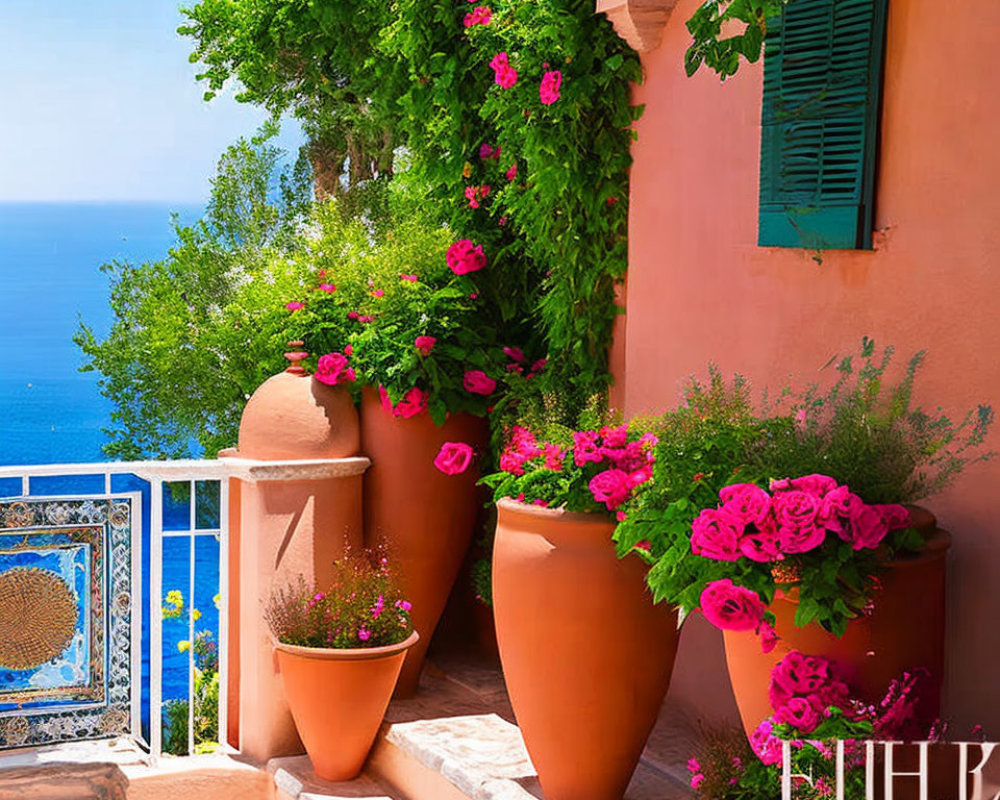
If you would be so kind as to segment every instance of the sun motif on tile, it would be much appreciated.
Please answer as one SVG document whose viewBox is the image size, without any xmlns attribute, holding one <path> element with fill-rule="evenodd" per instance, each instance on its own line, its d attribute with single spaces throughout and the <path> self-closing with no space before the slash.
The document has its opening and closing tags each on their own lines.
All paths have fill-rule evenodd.
<svg viewBox="0 0 1000 800">
<path fill-rule="evenodd" d="M 55 573 L 40 568 L 13 568 L 0 574 L 0 667 L 11 670 L 27 670 L 36 668 L 60 655 L 70 643 L 77 625 L 78 607 L 73 590 Z"/>
</svg>

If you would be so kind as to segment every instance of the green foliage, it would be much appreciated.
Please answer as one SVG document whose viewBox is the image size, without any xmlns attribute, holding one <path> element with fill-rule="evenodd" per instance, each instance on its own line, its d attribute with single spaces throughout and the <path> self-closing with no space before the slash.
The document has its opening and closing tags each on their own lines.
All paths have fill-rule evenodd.
<svg viewBox="0 0 1000 800">
<path fill-rule="evenodd" d="M 194 689 L 194 731 L 195 753 L 211 752 L 218 747 L 218 737 L 219 675 L 217 670 L 207 671 L 195 668 Z M 173 699 L 163 704 L 163 751 L 175 755 L 188 755 L 188 738 L 189 704 L 187 700 Z"/>
<path fill-rule="evenodd" d="M 391 20 L 392 4 L 362 0 L 314 3 L 309 0 L 204 0 L 182 10 L 189 20 L 178 32 L 196 40 L 190 60 L 205 67 L 198 77 L 208 82 L 207 101 L 235 78 L 242 88 L 236 99 L 265 106 L 276 118 L 287 111 L 301 121 L 311 141 L 311 154 L 332 176 L 323 182 L 327 191 L 338 195 L 339 176 L 346 171 L 352 185 L 392 170 L 396 113 L 390 86 L 393 62 L 376 56 L 375 49 L 380 30 Z"/>
<path fill-rule="evenodd" d="M 476 599 L 488 607 L 492 607 L 493 603 L 492 590 L 491 561 L 485 558 L 480 558 L 473 562 L 471 569 L 471 579 Z"/>
<path fill-rule="evenodd" d="M 349 553 L 333 564 L 334 576 L 330 587 L 311 586 L 300 576 L 296 583 L 280 588 L 273 592 L 265 608 L 265 617 L 274 636 L 282 643 L 306 647 L 329 648 L 366 648 L 390 645 L 404 641 L 413 631 L 409 613 L 410 605 L 403 596 L 398 577 L 383 551 L 377 549 L 358 553 Z"/>
<path fill-rule="evenodd" d="M 638 59 L 588 0 L 549 0 L 543 3 L 499 2 L 491 5 L 492 23 L 464 28 L 461 20 L 468 9 L 442 0 L 400 0 L 397 20 L 384 31 L 383 50 L 402 61 L 408 83 L 400 101 L 414 171 L 429 187 L 429 196 L 457 234 L 482 244 L 497 272 L 511 289 L 497 294 L 511 298 L 504 317 L 521 322 L 537 308 L 550 364 L 539 386 L 562 394 L 573 416 L 593 393 L 607 388 L 607 355 L 615 314 L 615 284 L 625 273 L 630 126 L 640 111 L 630 105 L 630 83 L 642 79 Z M 509 89 L 496 85 L 489 63 L 498 52 L 506 52 L 519 80 Z M 540 103 L 539 84 L 544 72 L 562 71 L 561 97 L 549 106 Z M 487 184 L 493 189 L 478 209 L 469 208 L 464 189 Z M 480 158 L 482 144 L 501 148 L 500 159 Z M 518 175 L 509 182 L 504 173 L 516 163 Z"/>
<path fill-rule="evenodd" d="M 790 0 L 705 0 L 685 24 L 694 39 L 685 54 L 685 69 L 688 76 L 693 75 L 702 64 L 716 72 L 722 80 L 736 73 L 739 67 L 741 57 L 750 63 L 755 62 L 761 57 L 768 19 L 781 13 L 781 9 Z M 736 33 L 732 32 L 741 22 L 744 27 Z"/>
<path fill-rule="evenodd" d="M 967 412 L 957 424 L 938 408 L 933 414 L 913 405 L 914 381 L 925 357 L 923 350 L 912 356 L 898 382 L 890 383 L 888 373 L 895 350 L 890 346 L 877 353 L 874 341 L 865 337 L 858 354 L 832 360 L 826 366 L 836 364 L 837 380 L 824 391 L 815 383 L 800 392 L 785 388 L 770 411 L 784 413 L 784 424 L 774 427 L 772 438 L 750 460 L 756 473 L 773 478 L 818 473 L 828 475 L 846 485 L 868 503 L 911 503 L 945 489 L 967 467 L 996 455 L 981 448 L 993 419 L 993 408 L 983 405 Z"/>
<path fill-rule="evenodd" d="M 368 220 L 346 218 L 336 203 L 330 202 L 316 208 L 315 235 L 305 248 L 312 287 L 304 296 L 306 308 L 293 313 L 287 327 L 289 335 L 301 336 L 315 356 L 352 346 L 352 364 L 365 384 L 384 386 L 395 404 L 414 386 L 429 392 L 429 410 L 436 423 L 443 424 L 447 412 L 469 412 L 482 416 L 495 397 L 472 393 L 462 386 L 466 371 L 480 370 L 496 380 L 503 372 L 497 309 L 482 286 L 487 269 L 459 276 L 448 267 L 445 253 L 454 240 L 453 233 L 429 220 L 423 210 L 394 189 L 383 200 L 387 209 L 384 217 Z M 436 339 L 429 354 L 420 353 L 414 342 L 422 335 Z M 335 292 L 318 288 L 324 284 L 337 286 Z"/>
<path fill-rule="evenodd" d="M 101 372 L 100 391 L 115 404 L 105 453 L 114 459 L 189 457 L 192 437 L 209 454 L 235 443 L 241 411 L 247 398 L 264 379 L 283 368 L 285 312 L 281 305 L 299 292 L 299 269 L 294 263 L 301 245 L 297 232 L 310 193 L 303 168 L 280 170 L 282 152 L 266 143 L 274 131 L 270 128 L 251 141 L 241 140 L 222 155 L 205 218 L 191 228 L 174 224 L 177 241 L 164 260 L 137 265 L 118 261 L 101 267 L 109 276 L 114 319 L 108 335 L 102 339 L 83 321 L 74 339 L 88 359 L 83 369 Z"/>
</svg>

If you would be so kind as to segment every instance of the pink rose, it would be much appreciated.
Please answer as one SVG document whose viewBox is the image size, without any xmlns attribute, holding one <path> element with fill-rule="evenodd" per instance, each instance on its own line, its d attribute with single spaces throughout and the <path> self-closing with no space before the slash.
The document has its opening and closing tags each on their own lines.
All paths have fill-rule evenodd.
<svg viewBox="0 0 1000 800">
<path fill-rule="evenodd" d="M 772 765 L 780 763 L 782 759 L 782 740 L 772 734 L 772 724 L 770 718 L 762 721 L 755 731 L 750 735 L 750 744 L 753 751 L 764 765 Z"/>
<path fill-rule="evenodd" d="M 819 509 L 819 499 L 816 495 L 800 490 L 792 489 L 776 494 L 773 500 L 774 515 L 779 527 L 792 527 L 797 528 L 814 526 Z"/>
<path fill-rule="evenodd" d="M 776 711 L 774 717 L 776 721 L 790 725 L 802 733 L 808 733 L 814 730 L 823 719 L 823 715 L 807 700 L 801 697 L 794 697 Z"/>
<path fill-rule="evenodd" d="M 745 483 L 730 485 L 722 488 L 718 493 L 724 509 L 738 517 L 746 523 L 760 524 L 768 516 L 771 510 L 771 499 L 767 492 L 754 484 Z"/>
<path fill-rule="evenodd" d="M 549 443 L 542 448 L 542 454 L 544 458 L 544 468 L 555 471 L 561 471 L 563 467 L 563 460 L 565 453 L 557 444 Z"/>
<path fill-rule="evenodd" d="M 812 474 L 790 480 L 790 484 L 791 488 L 823 497 L 828 493 L 836 489 L 838 485 L 835 479 L 821 474 Z"/>
<path fill-rule="evenodd" d="M 423 335 L 416 337 L 414 344 L 417 350 L 424 356 L 428 356 L 431 352 L 436 343 L 436 338 L 431 336 Z"/>
<path fill-rule="evenodd" d="M 889 530 L 889 526 L 884 516 L 875 506 L 863 505 L 850 519 L 846 530 L 839 534 L 841 539 L 850 543 L 853 550 L 872 549 L 877 548 Z"/>
<path fill-rule="evenodd" d="M 875 505 L 873 506 L 882 516 L 890 531 L 908 527 L 911 525 L 910 512 L 904 506 L 896 504 L 888 505 Z"/>
<path fill-rule="evenodd" d="M 402 400 L 393 407 L 390 397 L 384 387 L 379 386 L 379 394 L 382 406 L 396 417 L 401 418 L 410 418 L 419 414 L 427 409 L 427 394 L 416 386 L 407 391 Z"/>
<path fill-rule="evenodd" d="M 839 486 L 826 494 L 822 499 L 817 517 L 817 523 L 827 529 L 840 534 L 844 529 L 844 521 L 860 511 L 863 502 L 860 497 L 850 492 L 847 486 Z"/>
<path fill-rule="evenodd" d="M 504 89 L 510 88 L 517 83 L 517 72 L 510 66 L 508 56 L 506 52 L 499 52 L 489 63 L 490 68 L 494 70 L 495 76 L 495 83 Z"/>
<path fill-rule="evenodd" d="M 782 555 L 778 530 L 772 517 L 768 517 L 758 525 L 751 524 L 747 526 L 739 541 L 739 548 L 741 553 L 751 560 L 763 563 L 780 559 Z"/>
<path fill-rule="evenodd" d="M 465 472 L 471 463 L 473 456 L 473 449 L 469 444 L 462 442 L 445 442 L 433 462 L 436 468 L 447 475 L 456 475 Z"/>
<path fill-rule="evenodd" d="M 516 162 L 506 171 L 505 175 L 508 181 L 512 181 L 515 179 L 517 172 L 517 164 Z"/>
<path fill-rule="evenodd" d="M 613 510 L 623 503 L 628 497 L 632 488 L 630 483 L 628 474 L 621 470 L 611 469 L 599 473 L 592 478 L 588 485 L 595 501 L 604 503 L 608 510 Z"/>
<path fill-rule="evenodd" d="M 704 509 L 692 523 L 691 547 L 693 553 L 711 559 L 725 561 L 736 561 L 740 558 L 739 542 L 744 530 L 744 523 L 740 519 L 724 509 Z"/>
<path fill-rule="evenodd" d="M 354 371 L 348 365 L 348 358 L 340 353 L 331 353 L 320 357 L 314 377 L 318 381 L 327 385 L 335 386 L 342 381 L 353 381 L 355 377 Z"/>
<path fill-rule="evenodd" d="M 482 370 L 473 370 L 471 371 L 466 371 L 463 378 L 463 386 L 468 392 L 483 395 L 489 395 L 496 389 L 497 381 L 489 377 Z"/>
<path fill-rule="evenodd" d="M 468 238 L 454 242 L 448 249 L 446 256 L 447 265 L 455 274 L 462 275 L 483 269 L 486 265 L 487 261 L 481 245 L 474 245 Z"/>
<path fill-rule="evenodd" d="M 699 604 L 703 614 L 708 621 L 721 630 L 743 631 L 758 630 L 763 620 L 764 606 L 756 592 L 735 584 L 728 578 L 714 581 L 708 584 L 701 595 Z"/>
<path fill-rule="evenodd" d="M 603 460 L 603 456 L 597 444 L 598 433 L 591 431 L 583 431 L 581 432 L 573 432 L 574 448 L 574 462 L 576 466 L 581 467 L 590 462 L 599 463 Z"/>
<path fill-rule="evenodd" d="M 761 652 L 766 654 L 772 652 L 776 646 L 779 637 L 773 627 L 765 621 L 761 623 L 758 632 L 761 639 Z"/>
<path fill-rule="evenodd" d="M 778 528 L 778 545 L 781 551 L 786 554 L 796 554 L 808 552 L 822 545 L 825 540 L 826 530 L 822 527 L 814 525 L 800 528 L 784 526 Z"/>
<path fill-rule="evenodd" d="M 818 656 L 807 656 L 796 650 L 792 650 L 777 664 L 772 668 L 769 686 L 769 701 L 775 710 L 786 704 L 790 699 L 796 696 L 814 694 L 824 686 L 831 677 L 829 660 Z"/>
<path fill-rule="evenodd" d="M 560 88 L 562 79 L 562 75 L 560 71 L 549 71 L 544 73 L 539 89 L 540 100 L 542 104 L 549 105 L 557 101 L 560 96 Z"/>
</svg>

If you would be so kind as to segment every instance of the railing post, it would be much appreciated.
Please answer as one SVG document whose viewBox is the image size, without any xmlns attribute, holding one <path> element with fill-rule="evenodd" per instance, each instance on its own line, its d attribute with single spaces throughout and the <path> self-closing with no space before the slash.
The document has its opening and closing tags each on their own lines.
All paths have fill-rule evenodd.
<svg viewBox="0 0 1000 800">
<path fill-rule="evenodd" d="M 150 596 L 149 600 L 150 638 L 150 754 L 154 765 L 162 753 L 162 617 L 163 497 L 163 479 L 153 477 L 151 484 L 150 555 Z"/>
</svg>

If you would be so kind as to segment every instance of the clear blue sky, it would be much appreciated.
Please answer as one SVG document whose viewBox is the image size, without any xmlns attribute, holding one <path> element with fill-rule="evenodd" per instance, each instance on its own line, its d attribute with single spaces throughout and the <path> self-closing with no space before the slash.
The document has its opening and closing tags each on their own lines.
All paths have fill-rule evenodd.
<svg viewBox="0 0 1000 800">
<path fill-rule="evenodd" d="M 204 87 L 195 82 L 196 66 L 187 61 L 193 42 L 174 33 L 183 20 L 179 0 L 0 0 L 0 202 L 110 200 L 197 202 L 205 200 L 218 155 L 240 136 L 250 135 L 267 116 L 260 109 L 233 101 L 231 90 L 207 104 L 201 100 Z M 296 148 L 301 136 L 294 124 L 286 123 L 281 145 Z"/>
</svg>

